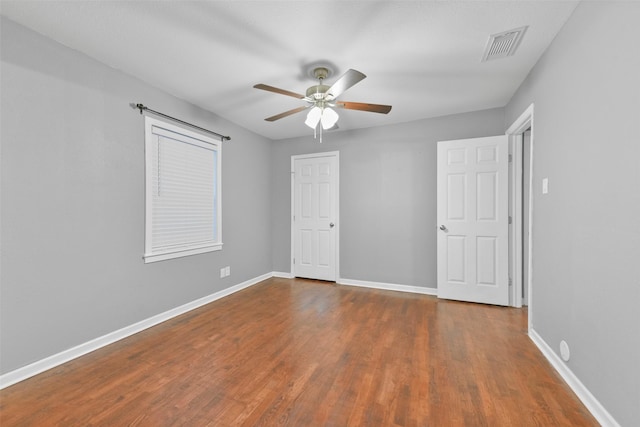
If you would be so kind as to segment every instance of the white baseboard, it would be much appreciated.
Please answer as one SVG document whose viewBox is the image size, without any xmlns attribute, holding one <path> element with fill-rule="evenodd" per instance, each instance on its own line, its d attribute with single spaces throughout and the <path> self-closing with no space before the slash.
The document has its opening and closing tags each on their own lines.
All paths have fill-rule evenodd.
<svg viewBox="0 0 640 427">
<path fill-rule="evenodd" d="M 0 376 L 0 390 L 31 377 L 120 340 L 142 331 L 163 322 L 219 299 L 254 285 L 275 275 L 273 272 L 262 275 L 185 304 L 97 338 L 12 371 Z"/>
<path fill-rule="evenodd" d="M 529 328 L 529 336 L 546 358 L 587 408 L 597 421 L 604 427 L 621 427 L 614 418 L 567 366 L 563 361 L 534 329 Z"/>
<path fill-rule="evenodd" d="M 294 278 L 293 274 L 289 272 L 278 272 L 274 271 L 273 273 L 272 271 L 272 277 L 285 278 L 289 279 Z"/>
<path fill-rule="evenodd" d="M 339 278 L 337 283 L 341 285 L 345 285 L 363 287 L 377 289 L 423 294 L 430 295 L 437 295 L 437 289 L 430 287 L 423 287 L 377 282 L 375 282 L 349 279 L 343 278 Z"/>
</svg>

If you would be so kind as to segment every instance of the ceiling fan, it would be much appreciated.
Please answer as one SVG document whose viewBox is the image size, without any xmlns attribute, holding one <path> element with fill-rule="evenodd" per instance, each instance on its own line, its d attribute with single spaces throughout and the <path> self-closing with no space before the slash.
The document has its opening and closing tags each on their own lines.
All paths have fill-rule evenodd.
<svg viewBox="0 0 640 427">
<path fill-rule="evenodd" d="M 320 128 L 320 142 L 322 142 L 322 130 L 332 129 L 337 126 L 338 115 L 334 108 L 340 108 L 388 114 L 392 107 L 387 105 L 342 101 L 336 99 L 348 89 L 365 78 L 364 74 L 356 70 L 350 69 L 330 86 L 323 84 L 324 79 L 328 77 L 331 71 L 328 67 L 319 66 L 312 70 L 313 77 L 318 79 L 319 83 L 308 88 L 305 95 L 263 84 L 255 84 L 254 88 L 289 96 L 306 101 L 306 105 L 266 118 L 265 120 L 272 122 L 291 115 L 310 109 L 304 124 L 314 129 L 314 136 L 317 129 Z"/>
</svg>

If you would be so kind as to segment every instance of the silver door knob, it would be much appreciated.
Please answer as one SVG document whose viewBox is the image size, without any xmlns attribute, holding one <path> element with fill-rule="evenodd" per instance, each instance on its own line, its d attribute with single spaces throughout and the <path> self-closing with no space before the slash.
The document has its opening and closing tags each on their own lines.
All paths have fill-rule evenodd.
<svg viewBox="0 0 640 427">
<path fill-rule="evenodd" d="M 445 225 L 442 225 L 438 228 L 443 231 L 447 231 L 447 229 Z"/>
<path fill-rule="evenodd" d="M 330 228 L 333 228 L 335 225 L 333 222 L 329 224 Z"/>
</svg>

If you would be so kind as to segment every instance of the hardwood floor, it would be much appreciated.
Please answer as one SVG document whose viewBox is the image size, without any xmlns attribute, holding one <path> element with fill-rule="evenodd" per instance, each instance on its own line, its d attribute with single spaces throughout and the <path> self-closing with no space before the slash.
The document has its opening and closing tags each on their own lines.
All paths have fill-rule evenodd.
<svg viewBox="0 0 640 427">
<path fill-rule="evenodd" d="M 526 336 L 526 310 L 444 301 L 430 296 L 350 287 L 299 279 L 291 280 L 273 278 L 0 391 L 0 424 L 4 426 L 270 426 L 593 426 L 597 423 Z"/>
</svg>

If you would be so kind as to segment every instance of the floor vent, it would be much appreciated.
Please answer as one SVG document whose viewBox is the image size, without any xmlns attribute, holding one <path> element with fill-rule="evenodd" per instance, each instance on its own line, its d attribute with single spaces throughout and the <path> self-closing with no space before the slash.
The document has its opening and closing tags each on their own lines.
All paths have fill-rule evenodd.
<svg viewBox="0 0 640 427">
<path fill-rule="evenodd" d="M 524 26 L 519 28 L 492 35 L 489 38 L 482 60 L 484 62 L 489 60 L 508 57 L 514 54 L 522 39 L 528 27 Z"/>
</svg>

